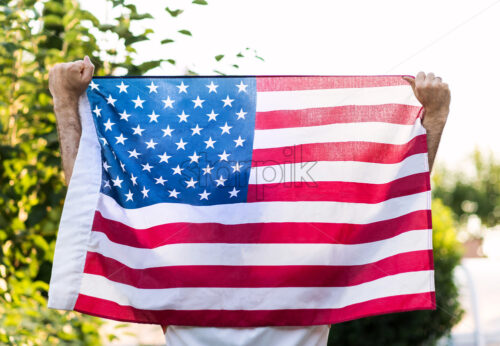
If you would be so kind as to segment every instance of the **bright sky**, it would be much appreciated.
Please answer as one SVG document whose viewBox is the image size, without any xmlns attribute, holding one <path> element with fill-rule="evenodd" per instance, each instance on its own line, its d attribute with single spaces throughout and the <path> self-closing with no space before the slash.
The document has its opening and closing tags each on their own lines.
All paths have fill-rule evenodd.
<svg viewBox="0 0 500 346">
<path fill-rule="evenodd" d="M 438 154 L 437 161 L 456 167 L 477 145 L 483 150 L 493 150 L 500 158 L 500 109 L 496 103 L 500 94 L 500 45 L 497 38 L 500 33 L 500 0 L 477 0 L 473 1 L 455 0 L 422 0 L 417 2 L 389 0 L 368 1 L 360 0 L 343 1 L 319 0 L 299 1 L 293 0 L 208 0 L 209 6 L 192 5 L 188 1 L 175 0 L 167 2 L 171 9 L 182 8 L 186 11 L 172 20 L 164 10 L 165 2 L 149 1 L 135 2 L 140 12 L 149 12 L 156 16 L 156 20 L 144 23 L 154 29 L 153 41 L 138 45 L 138 61 L 163 58 L 176 58 L 177 66 L 165 65 L 151 73 L 155 75 L 184 74 L 187 67 L 201 74 L 213 74 L 215 68 L 229 74 L 305 74 L 350 75 L 415 74 L 419 71 L 434 72 L 450 85 L 452 96 L 451 111 Z M 240 60 L 234 56 L 247 47 L 257 51 L 264 61 L 249 57 Z M 96 0 L 82 2 L 84 7 L 92 10 L 103 5 Z M 180 34 L 168 35 L 180 29 L 189 29 L 194 37 L 188 37 Z M 159 40 L 172 37 L 176 44 L 160 46 Z M 219 54 L 227 55 L 218 64 L 213 57 Z M 105 19 L 111 11 L 100 11 L 100 18 Z M 237 62 L 241 67 L 235 70 L 229 66 Z"/>
</svg>

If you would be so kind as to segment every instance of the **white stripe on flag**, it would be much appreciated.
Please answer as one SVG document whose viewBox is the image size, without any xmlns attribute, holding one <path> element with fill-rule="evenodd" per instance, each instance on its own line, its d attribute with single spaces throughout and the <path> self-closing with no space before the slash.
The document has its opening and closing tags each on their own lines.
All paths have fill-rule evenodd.
<svg viewBox="0 0 500 346">
<path fill-rule="evenodd" d="M 403 104 L 417 106 L 421 106 L 420 102 L 416 99 L 410 85 L 401 85 L 399 86 L 394 86 L 363 88 L 327 89 L 288 91 L 257 92 L 257 112 L 262 112 L 278 110 L 291 110 L 312 108 L 333 107 L 348 105 L 369 105 L 392 104 Z"/>
<path fill-rule="evenodd" d="M 233 266 L 256 265 L 275 265 L 279 266 L 294 265 L 360 265 L 372 263 L 400 253 L 433 249 L 429 239 L 431 235 L 431 230 L 416 230 L 403 233 L 388 239 L 362 244 L 242 244 L 210 243 L 185 243 L 164 245 L 153 249 L 136 248 L 111 242 L 103 232 L 92 232 L 88 249 L 118 261 L 131 268 L 140 269 L 169 266 L 198 265 L 226 265 Z M 311 227 L 311 232 L 318 231 Z"/>
<path fill-rule="evenodd" d="M 415 154 L 398 163 L 390 164 L 384 164 L 367 162 L 349 161 L 324 161 L 275 165 L 259 167 L 252 167 L 250 173 L 249 184 L 265 184 L 282 183 L 300 181 L 310 182 L 312 180 L 317 182 L 328 181 L 352 182 L 359 183 L 382 184 L 388 183 L 394 180 L 415 174 L 427 172 L 427 168 L 425 164 L 428 161 L 427 154 Z"/>
<path fill-rule="evenodd" d="M 366 224 L 398 217 L 414 211 L 428 209 L 429 207 L 430 191 L 390 199 L 383 202 L 370 204 L 366 203 L 354 203 L 321 201 L 265 202 L 225 204 L 206 206 L 197 206 L 173 203 L 160 203 L 145 207 L 133 209 L 122 208 L 113 198 L 101 193 L 98 203 L 97 210 L 101 212 L 103 217 L 111 220 L 118 221 L 137 229 L 141 229 L 163 224 L 179 222 L 200 223 L 218 223 L 230 225 L 249 223 L 280 222 L 320 222 Z"/>
<path fill-rule="evenodd" d="M 283 147 L 313 143 L 341 142 L 358 141 L 392 144 L 398 145 L 405 144 L 415 137 L 426 133 L 424 126 L 405 125 L 377 122 L 363 122 L 361 123 L 343 123 L 318 126 L 302 127 L 262 130 L 256 130 L 253 145 L 254 149 L 259 149 Z"/>
<path fill-rule="evenodd" d="M 101 276 L 89 274 L 84 274 L 80 293 L 90 296 L 113 301 L 121 305 L 129 305 L 139 309 L 162 310 L 172 309 L 179 310 L 202 310 L 206 309 L 241 310 L 309 309 L 334 309 L 374 299 L 398 295 L 421 293 L 434 291 L 433 282 L 433 271 L 418 271 L 404 273 L 385 277 L 348 288 L 340 287 L 282 287 L 260 288 L 218 288 L 214 287 L 198 288 L 139 289 L 131 286 L 111 281 Z"/>
</svg>

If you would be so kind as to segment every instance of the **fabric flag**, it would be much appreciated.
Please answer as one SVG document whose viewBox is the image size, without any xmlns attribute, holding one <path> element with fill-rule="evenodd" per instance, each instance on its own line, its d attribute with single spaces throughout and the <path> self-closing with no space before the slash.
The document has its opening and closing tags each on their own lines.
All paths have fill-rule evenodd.
<svg viewBox="0 0 500 346">
<path fill-rule="evenodd" d="M 49 294 L 49 307 L 76 311 L 117 320 L 154 324 L 233 327 L 330 324 L 382 313 L 435 308 L 429 175 L 426 134 L 420 120 L 421 107 L 408 83 L 399 76 L 248 76 L 242 77 L 95 77 L 79 103 L 83 133 L 60 224 Z"/>
</svg>

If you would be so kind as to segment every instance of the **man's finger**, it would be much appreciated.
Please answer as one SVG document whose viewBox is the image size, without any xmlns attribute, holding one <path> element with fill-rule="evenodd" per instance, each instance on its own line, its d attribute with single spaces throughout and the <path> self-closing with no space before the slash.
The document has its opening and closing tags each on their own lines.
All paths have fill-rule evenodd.
<svg viewBox="0 0 500 346">
<path fill-rule="evenodd" d="M 415 89 L 415 79 L 412 77 L 407 76 L 403 76 L 402 78 L 409 83 L 413 90 Z"/>
<path fill-rule="evenodd" d="M 94 65 L 93 65 L 87 55 L 85 58 L 83 62 L 84 64 L 84 68 L 82 72 L 82 81 L 86 83 L 90 83 L 91 80 L 94 72 Z"/>
<path fill-rule="evenodd" d="M 80 72 L 82 71 L 84 67 L 84 63 L 83 60 L 79 60 L 72 63 L 70 63 L 69 70 L 76 72 Z"/>
<path fill-rule="evenodd" d="M 426 79 L 428 82 L 432 82 L 435 78 L 435 77 L 434 73 L 430 72 L 429 74 L 428 72 Z"/>
<path fill-rule="evenodd" d="M 87 55 L 83 58 L 85 59 L 83 60 L 86 65 L 90 65 L 94 66 L 91 61 L 89 57 Z"/>
<path fill-rule="evenodd" d="M 415 79 L 415 84 L 417 85 L 421 85 L 424 81 L 426 76 L 424 72 L 420 71 L 417 75 Z"/>
</svg>

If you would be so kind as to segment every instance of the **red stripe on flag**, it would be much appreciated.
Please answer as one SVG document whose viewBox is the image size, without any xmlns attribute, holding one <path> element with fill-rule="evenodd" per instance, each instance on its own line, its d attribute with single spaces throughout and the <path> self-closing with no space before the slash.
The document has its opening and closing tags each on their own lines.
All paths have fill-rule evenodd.
<svg viewBox="0 0 500 346">
<path fill-rule="evenodd" d="M 401 162 L 407 157 L 413 155 L 427 152 L 426 134 L 415 137 L 407 143 L 399 145 L 380 143 L 355 141 L 351 142 L 336 142 L 303 144 L 294 146 L 274 148 L 258 149 L 253 149 L 252 167 L 274 165 L 292 163 L 322 161 L 351 161 L 381 163 L 388 164 Z"/>
<path fill-rule="evenodd" d="M 247 202 L 278 201 L 331 201 L 355 203 L 379 203 L 389 199 L 431 190 L 428 181 L 428 172 L 403 177 L 385 184 L 378 184 L 347 182 L 326 181 L 314 182 L 293 182 L 270 184 L 263 184 L 249 185 L 247 197 Z"/>
<path fill-rule="evenodd" d="M 87 252 L 86 262 L 84 272 L 90 274 L 100 275 L 110 280 L 143 289 L 157 289 L 187 287 L 237 287 L 343 287 L 357 285 L 384 277 L 401 273 L 426 270 L 432 270 L 432 250 L 425 250 L 399 254 L 366 265 L 336 266 L 313 265 L 295 266 L 232 266 L 202 265 L 170 266 L 141 269 L 133 269 L 116 260 L 94 252 Z"/>
<path fill-rule="evenodd" d="M 436 309 L 435 292 L 424 292 L 426 293 L 411 294 L 385 297 L 351 305 L 337 309 L 295 309 L 273 310 L 151 310 L 136 309 L 130 306 L 125 306 L 106 300 L 79 294 L 75 305 L 74 310 L 96 316 L 128 322 L 170 325 L 228 327 L 284 326 L 289 325 L 302 326 L 338 323 L 359 318 L 380 314 L 425 309 Z"/>
<path fill-rule="evenodd" d="M 357 244 L 383 240 L 411 230 L 431 229 L 431 210 L 420 210 L 396 218 L 367 224 L 311 223 L 259 223 L 232 225 L 225 225 L 217 223 L 175 223 L 160 225 L 145 229 L 136 229 L 119 222 L 103 218 L 100 212 L 96 211 L 93 224 L 92 231 L 98 231 L 104 233 L 113 242 L 124 245 L 140 248 L 153 248 L 167 244 L 188 243 L 310 243 Z"/>
<path fill-rule="evenodd" d="M 399 104 L 384 104 L 382 105 L 375 105 L 363 106 L 353 105 L 323 108 L 315 108 L 295 110 L 282 110 L 256 113 L 256 121 L 255 126 L 256 130 L 298 127 L 317 126 L 338 123 L 369 122 L 383 122 L 396 124 L 409 125 L 414 124 L 422 107 Z"/>
<path fill-rule="evenodd" d="M 268 77 L 256 77 L 257 92 L 268 91 L 280 91 L 303 90 L 325 89 L 348 88 L 380 87 L 387 86 L 405 85 L 410 86 L 401 76 L 396 75 L 392 76 L 298 76 Z"/>
</svg>

